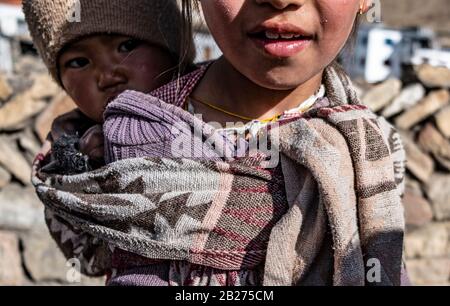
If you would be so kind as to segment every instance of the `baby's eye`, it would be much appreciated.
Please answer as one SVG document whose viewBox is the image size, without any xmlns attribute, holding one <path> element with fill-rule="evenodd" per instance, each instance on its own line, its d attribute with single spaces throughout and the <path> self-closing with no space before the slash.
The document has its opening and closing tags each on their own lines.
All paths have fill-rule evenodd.
<svg viewBox="0 0 450 306">
<path fill-rule="evenodd" d="M 130 52 L 136 48 L 141 44 L 141 41 L 134 39 L 130 39 L 126 41 L 121 43 L 118 48 L 118 51 L 121 52 L 126 53 Z"/>
<path fill-rule="evenodd" d="M 83 58 L 82 57 L 78 58 L 72 59 L 66 62 L 65 65 L 66 68 L 72 68 L 77 69 L 82 68 L 88 65 L 89 64 L 89 60 L 87 58 Z"/>
</svg>

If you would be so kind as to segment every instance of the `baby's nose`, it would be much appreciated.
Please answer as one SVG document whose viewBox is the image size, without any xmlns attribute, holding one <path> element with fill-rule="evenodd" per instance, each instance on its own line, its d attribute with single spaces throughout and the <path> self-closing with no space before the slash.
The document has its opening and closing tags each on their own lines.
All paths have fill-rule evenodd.
<svg viewBox="0 0 450 306">
<path fill-rule="evenodd" d="M 105 90 L 112 87 L 116 87 L 118 85 L 126 83 L 127 79 L 125 73 L 124 73 L 117 67 L 113 67 L 115 68 L 102 70 L 99 74 L 98 79 L 98 86 L 100 90 Z"/>
</svg>

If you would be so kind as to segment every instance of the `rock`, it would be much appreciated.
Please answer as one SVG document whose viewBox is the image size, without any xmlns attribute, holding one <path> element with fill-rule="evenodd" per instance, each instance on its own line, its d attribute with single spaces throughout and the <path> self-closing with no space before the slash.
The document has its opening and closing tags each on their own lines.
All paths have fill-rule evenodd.
<svg viewBox="0 0 450 306">
<path fill-rule="evenodd" d="M 9 79 L 9 84 L 10 84 L 13 91 L 16 95 L 25 92 L 31 88 L 33 84 L 33 80 L 28 77 L 21 75 L 13 75 L 13 77 Z"/>
<path fill-rule="evenodd" d="M 449 103 L 450 96 L 448 90 L 440 90 L 432 92 L 425 98 L 413 107 L 401 115 L 396 119 L 395 123 L 398 128 L 406 130 L 410 128 L 414 125 L 425 119 L 437 111 L 445 106 Z"/>
<path fill-rule="evenodd" d="M 46 99 L 51 98 L 59 94 L 61 91 L 60 87 L 56 83 L 49 74 L 36 74 L 33 79 L 33 84 L 29 92 L 32 99 L 37 100 L 42 100 Z"/>
<path fill-rule="evenodd" d="M 76 106 L 71 98 L 64 93 L 61 93 L 54 98 L 50 104 L 37 118 L 34 126 L 37 134 L 43 143 L 47 135 L 51 128 L 52 123 L 55 118 L 61 115 L 74 109 Z"/>
<path fill-rule="evenodd" d="M 422 129 L 419 134 L 418 139 L 419 144 L 425 151 L 430 152 L 443 157 L 450 159 L 450 144 L 441 134 L 434 126 L 432 123 L 428 123 Z"/>
<path fill-rule="evenodd" d="M 448 171 L 450 171 L 450 160 L 442 157 L 440 156 L 434 155 L 436 156 L 434 156 L 440 166 Z"/>
<path fill-rule="evenodd" d="M 44 207 L 38 198 L 33 188 L 24 188 L 16 184 L 12 183 L 0 190 L 0 229 L 17 230 L 28 230 L 34 226 L 39 225 L 45 225 L 44 212 Z"/>
<path fill-rule="evenodd" d="M 19 235 L 23 245 L 23 256 L 24 264 L 31 276 L 33 281 L 39 283 L 47 283 L 53 285 L 64 284 L 64 285 L 87 286 L 104 286 L 105 282 L 105 277 L 91 278 L 80 274 L 80 282 L 72 283 L 68 280 L 67 276 L 70 268 L 71 268 L 66 259 L 50 235 L 47 228 L 44 226 L 36 226 L 28 233 L 23 233 Z"/>
<path fill-rule="evenodd" d="M 430 156 L 421 151 L 421 149 L 404 133 L 402 133 L 402 139 L 406 153 L 406 157 L 407 161 L 406 166 L 409 171 L 417 178 L 424 183 L 428 182 L 434 170 L 434 162 Z"/>
<path fill-rule="evenodd" d="M 355 82 L 353 82 L 353 87 L 355 91 L 358 98 L 361 99 L 365 95 L 366 89 L 361 86 L 360 85 L 359 83 Z"/>
<path fill-rule="evenodd" d="M 14 130 L 18 129 L 23 128 L 26 123 L 26 121 L 35 115 L 40 112 L 46 107 L 47 103 L 40 100 L 34 101 L 30 92 L 27 92 L 16 96 L 10 101 L 0 108 L 0 130 Z"/>
<path fill-rule="evenodd" d="M 364 104 L 370 107 L 370 109 L 376 112 L 380 110 L 390 103 L 400 92 L 402 85 L 401 81 L 397 79 L 388 79 L 388 80 L 376 86 L 367 92 L 364 96 L 362 100 L 363 104 Z"/>
<path fill-rule="evenodd" d="M 15 234 L 7 232 L 0 232 L 0 286 L 17 286 L 22 285 L 24 280 L 21 263 L 21 257 L 19 249 L 19 242 Z"/>
<path fill-rule="evenodd" d="M 405 189 L 406 189 L 411 193 L 418 196 L 423 197 L 423 194 L 420 183 L 409 176 L 406 176 L 405 179 Z"/>
<path fill-rule="evenodd" d="M 438 113 L 435 117 L 437 126 L 441 132 L 446 138 L 450 138 L 450 106 L 447 106 Z"/>
<path fill-rule="evenodd" d="M 7 138 L 3 136 L 0 136 L 0 164 L 12 174 L 16 178 L 26 185 L 30 184 L 31 176 L 31 167 L 29 163 L 25 159 L 20 151 L 18 150 L 17 143 L 11 141 Z"/>
<path fill-rule="evenodd" d="M 28 233 L 21 234 L 21 238 L 24 248 L 23 252 L 24 264 L 35 282 L 48 282 L 50 281 L 81 286 L 91 286 L 95 285 L 100 286 L 104 286 L 105 282 L 105 277 L 91 278 L 80 274 L 80 282 L 72 283 L 66 278 L 71 267 L 70 265 L 51 237 L 47 229 L 43 227 L 39 227 Z"/>
<path fill-rule="evenodd" d="M 450 88 L 450 70 L 445 67 L 437 67 L 429 65 L 423 65 L 417 68 L 417 75 L 421 82 L 426 86 L 430 88 Z"/>
<path fill-rule="evenodd" d="M 434 128 L 433 124 L 429 123 L 420 131 L 418 138 L 418 142 L 422 149 L 427 152 L 432 153 L 436 160 L 445 168 L 450 172 L 450 142 L 442 136 L 438 130 Z"/>
<path fill-rule="evenodd" d="M 428 197 L 431 201 L 433 211 L 434 215 L 437 220 L 450 220 L 450 175 L 437 174 L 433 174 L 427 186 L 426 190 Z"/>
<path fill-rule="evenodd" d="M 412 227 L 419 227 L 424 225 L 430 222 L 433 218 L 433 213 L 430 205 L 428 201 L 423 197 L 419 195 L 414 191 L 410 190 L 410 188 L 406 188 L 405 194 L 402 200 L 405 212 L 405 217 L 406 225 Z"/>
<path fill-rule="evenodd" d="M 41 150 L 42 144 L 35 134 L 33 127 L 30 126 L 23 130 L 17 133 L 9 134 L 8 138 L 14 139 L 18 144 L 18 146 L 27 162 L 31 166 L 37 154 Z"/>
<path fill-rule="evenodd" d="M 411 281 L 413 285 L 436 285 L 447 286 L 449 285 L 450 267 L 450 258 L 434 258 L 432 259 L 420 259 L 406 260 L 406 268 Z"/>
<path fill-rule="evenodd" d="M 0 74 L 0 102 L 5 101 L 7 101 L 10 97 L 12 95 L 13 91 L 7 80 L 4 76 L 5 75 Z"/>
<path fill-rule="evenodd" d="M 11 180 L 11 175 L 7 170 L 0 166 L 0 189 L 1 189 L 7 185 L 8 185 Z"/>
<path fill-rule="evenodd" d="M 382 116 L 386 117 L 390 117 L 395 115 L 406 109 L 407 109 L 415 105 L 424 98 L 425 94 L 425 88 L 421 84 L 417 83 L 406 87 L 403 89 L 399 96 L 397 96 L 391 104 L 382 111 Z"/>
<path fill-rule="evenodd" d="M 407 259 L 422 258 L 433 258 L 446 257 L 450 255 L 450 222 L 445 223 L 431 223 L 421 228 L 408 233 L 405 237 L 405 254 Z"/>
<path fill-rule="evenodd" d="M 18 75 L 22 76 L 29 77 L 29 76 L 37 73 L 46 74 L 48 73 L 48 70 L 45 65 L 43 61 L 35 56 L 31 55 L 24 55 L 19 57 L 18 57 L 16 62 L 14 64 L 14 72 Z"/>
<path fill-rule="evenodd" d="M 82 275 L 81 276 L 80 282 L 70 283 L 58 281 L 43 281 L 35 283 L 31 281 L 26 281 L 24 285 L 27 286 L 47 286 L 45 287 L 52 286 L 69 286 L 67 287 L 74 286 L 105 286 L 106 277 L 99 277 L 93 278 Z"/>
<path fill-rule="evenodd" d="M 105 286 L 106 278 L 107 277 L 88 277 L 84 275 L 82 275 L 81 278 L 81 283 L 78 285 L 85 286 Z"/>
<path fill-rule="evenodd" d="M 24 264 L 31 276 L 33 280 L 38 282 L 51 280 L 56 281 L 66 281 L 66 276 L 68 269 L 66 266 L 66 259 L 58 248 L 56 244 L 52 239 L 48 231 L 45 227 L 40 227 L 20 236 L 23 244 L 23 252 Z"/>
<path fill-rule="evenodd" d="M 31 129 L 27 129 L 22 133 L 21 133 L 18 139 L 20 147 L 29 153 L 34 157 L 35 157 L 40 150 L 41 149 L 41 145 L 34 135 Z"/>
</svg>

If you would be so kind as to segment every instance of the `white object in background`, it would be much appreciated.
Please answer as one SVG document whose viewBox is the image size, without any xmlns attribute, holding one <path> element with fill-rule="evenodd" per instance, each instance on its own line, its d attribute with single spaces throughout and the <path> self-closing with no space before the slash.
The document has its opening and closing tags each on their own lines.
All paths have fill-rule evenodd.
<svg viewBox="0 0 450 306">
<path fill-rule="evenodd" d="M 367 54 L 365 72 L 365 78 L 367 82 L 374 83 L 382 81 L 388 78 L 392 72 L 392 68 L 389 64 L 389 61 L 394 53 L 396 45 L 400 43 L 402 39 L 402 35 L 400 31 L 374 28 L 368 34 Z"/>
<path fill-rule="evenodd" d="M 9 39 L 0 36 L 0 72 L 10 72 L 13 70 L 12 53 L 11 43 L 10 43 Z"/>
<path fill-rule="evenodd" d="M 415 52 L 411 60 L 412 64 L 417 66 L 423 64 L 428 64 L 434 66 L 441 66 L 446 67 L 450 69 L 450 51 L 443 50 L 425 49 L 419 49 L 415 51 Z"/>
<path fill-rule="evenodd" d="M 10 36 L 8 37 L 24 35 L 29 34 L 26 26 L 25 19 L 21 6 L 12 5 L 6 4 L 0 4 L 0 33 L 5 36 Z"/>
<path fill-rule="evenodd" d="M 196 55 L 195 62 L 197 63 L 211 60 L 219 58 L 223 54 L 219 48 L 210 34 L 199 32 L 194 33 L 194 40 L 196 48 Z"/>
<path fill-rule="evenodd" d="M 28 29 L 26 25 L 25 18 L 20 5 L 0 4 L 0 70 L 4 72 L 11 72 L 13 68 L 12 50 L 12 46 L 10 38 L 11 37 L 28 35 Z"/>
</svg>

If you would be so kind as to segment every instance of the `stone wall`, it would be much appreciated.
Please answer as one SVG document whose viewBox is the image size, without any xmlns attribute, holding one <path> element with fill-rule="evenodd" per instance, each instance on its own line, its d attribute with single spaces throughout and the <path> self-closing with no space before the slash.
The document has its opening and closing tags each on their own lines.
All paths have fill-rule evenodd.
<svg viewBox="0 0 450 306">
<path fill-rule="evenodd" d="M 48 76 L 42 63 L 31 57 L 23 57 L 16 63 L 15 74 L 6 76 L 0 74 L 0 285 L 71 285 L 67 280 L 68 269 L 66 261 L 49 235 L 44 222 L 43 207 L 37 198 L 29 181 L 31 162 L 39 149 L 54 117 L 73 108 L 74 104 L 61 91 Z M 374 110 L 386 117 L 402 131 L 409 160 L 407 186 L 404 202 L 407 225 L 406 246 L 407 268 L 414 284 L 449 284 L 450 264 L 449 236 L 450 232 L 450 112 L 449 100 L 450 74 L 448 70 L 420 66 L 405 85 L 399 80 L 389 80 L 372 88 L 362 83 L 359 87 L 364 101 Z M 79 285 L 104 284 L 104 278 L 92 279 L 84 277 Z"/>
<path fill-rule="evenodd" d="M 398 27 L 413 26 L 419 25 L 429 27 L 438 32 L 446 32 L 450 35 L 450 6 L 448 0 L 430 0 L 426 1 L 418 0 L 381 0 L 382 14 L 382 20 L 386 25 Z"/>
<path fill-rule="evenodd" d="M 421 285 L 450 285 L 450 141 L 450 70 L 443 68 L 434 68 L 430 66 L 415 67 L 411 75 L 407 76 L 408 82 L 404 84 L 399 80 L 391 79 L 371 88 L 362 89 L 363 102 L 381 115 L 389 119 L 401 132 L 407 155 L 407 176 L 405 197 L 403 201 L 407 227 L 407 233 L 405 241 L 406 261 L 408 272 L 414 284 Z"/>
<path fill-rule="evenodd" d="M 71 272 L 66 264 L 66 260 L 50 237 L 44 220 L 43 207 L 30 184 L 30 165 L 49 129 L 52 119 L 56 116 L 75 107 L 72 101 L 67 98 L 47 74 L 44 65 L 33 57 L 23 57 L 16 63 L 15 74 L 7 76 L 0 74 L 0 285 L 70 285 L 67 276 Z M 92 278 L 82 277 L 80 282 L 73 285 L 104 285 L 104 278 Z"/>
</svg>

